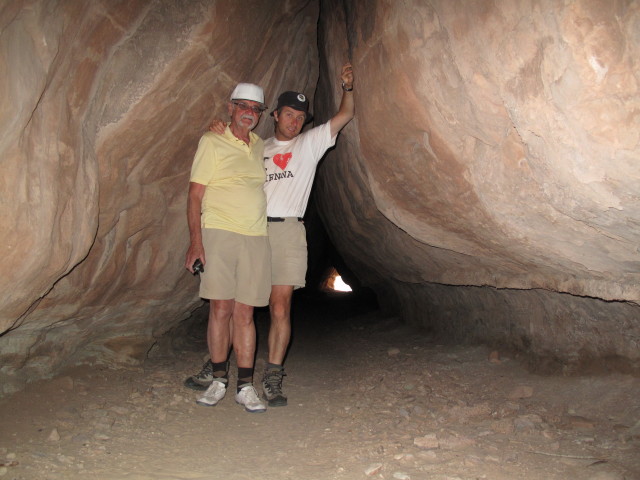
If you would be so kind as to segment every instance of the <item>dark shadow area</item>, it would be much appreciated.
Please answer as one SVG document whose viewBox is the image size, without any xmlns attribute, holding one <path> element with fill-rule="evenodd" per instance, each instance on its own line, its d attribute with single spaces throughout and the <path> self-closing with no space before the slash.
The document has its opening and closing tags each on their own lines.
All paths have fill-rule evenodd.
<svg viewBox="0 0 640 480">
<path fill-rule="evenodd" d="M 351 318 L 358 317 L 369 314 L 375 314 L 378 310 L 375 294 L 369 289 L 364 288 L 354 292 L 323 291 L 316 289 L 304 288 L 294 292 L 292 307 L 292 332 L 291 345 L 295 344 L 299 339 L 312 337 L 320 332 L 339 328 L 341 324 Z M 202 306 L 194 311 L 190 317 L 181 322 L 158 342 L 160 348 L 156 350 L 156 354 L 168 354 L 183 351 L 201 351 L 204 357 L 207 352 L 206 336 L 209 308 L 209 302 L 204 302 Z M 258 337 L 258 344 L 265 349 L 269 325 L 269 307 L 255 308 L 254 315 Z"/>
</svg>

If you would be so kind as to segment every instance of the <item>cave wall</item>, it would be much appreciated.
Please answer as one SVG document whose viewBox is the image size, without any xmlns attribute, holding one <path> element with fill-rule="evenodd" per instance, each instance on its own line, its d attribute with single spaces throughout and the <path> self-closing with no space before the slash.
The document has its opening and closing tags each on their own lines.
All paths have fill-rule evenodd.
<svg viewBox="0 0 640 480">
<path fill-rule="evenodd" d="M 262 84 L 272 107 L 281 90 L 302 90 L 315 99 L 316 120 L 327 120 L 337 108 L 341 93 L 336 75 L 343 61 L 352 60 L 356 76 L 356 115 L 319 169 L 315 202 L 334 245 L 360 284 L 374 288 L 382 305 L 408 321 L 456 339 L 499 343 L 564 362 L 585 358 L 619 357 L 637 363 L 640 353 L 640 227 L 639 110 L 640 5 L 631 1 L 525 1 L 521 2 L 384 0 L 117 1 L 7 0 L 0 7 L 0 156 L 3 166 L 0 241 L 0 394 L 13 391 L 24 382 L 53 374 L 64 365 L 84 360 L 126 364 L 138 364 L 160 336 L 198 306 L 197 281 L 182 266 L 188 238 L 185 211 L 189 169 L 198 139 L 214 116 L 223 116 L 229 92 L 239 80 Z M 256 132 L 266 137 L 272 132 L 271 118 L 264 116 Z"/>
<path fill-rule="evenodd" d="M 260 84 L 265 90 L 267 105 L 274 106 L 280 90 L 298 89 L 312 96 L 317 82 L 317 1 L 106 0 L 85 2 L 64 0 L 7 0 L 0 7 L 0 156 L 3 166 L 0 241 L 3 258 L 0 275 L 0 393 L 16 390 L 23 382 L 51 374 L 66 364 L 87 360 L 126 364 L 138 364 L 160 335 L 202 303 L 197 294 L 197 280 L 182 267 L 188 242 L 186 198 L 190 168 L 199 137 L 215 116 L 226 116 L 226 102 L 235 84 L 242 81 Z M 272 119 L 265 115 L 255 132 L 265 137 L 272 133 Z"/>
<path fill-rule="evenodd" d="M 353 61 L 356 77 L 356 118 L 344 131 L 337 146 L 320 167 L 315 198 L 331 239 L 362 283 L 375 289 L 382 304 L 414 323 L 458 339 L 500 342 L 536 355 L 573 363 L 589 358 L 622 357 L 637 366 L 640 355 L 640 97 L 637 86 L 640 79 L 640 3 L 628 1 L 586 1 L 464 2 L 407 0 L 400 9 L 396 2 L 322 0 L 319 29 L 321 73 L 315 105 L 319 119 L 328 118 L 340 95 L 327 76 L 345 57 Z"/>
</svg>

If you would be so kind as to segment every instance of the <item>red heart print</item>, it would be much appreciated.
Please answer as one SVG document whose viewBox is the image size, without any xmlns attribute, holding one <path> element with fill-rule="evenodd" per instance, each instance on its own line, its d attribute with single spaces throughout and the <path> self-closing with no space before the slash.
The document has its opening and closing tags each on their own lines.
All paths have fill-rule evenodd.
<svg viewBox="0 0 640 480">
<path fill-rule="evenodd" d="M 290 153 L 280 154 L 276 154 L 273 158 L 273 163 L 282 169 L 280 170 L 284 170 L 292 157 L 292 153 L 288 152 Z"/>
</svg>

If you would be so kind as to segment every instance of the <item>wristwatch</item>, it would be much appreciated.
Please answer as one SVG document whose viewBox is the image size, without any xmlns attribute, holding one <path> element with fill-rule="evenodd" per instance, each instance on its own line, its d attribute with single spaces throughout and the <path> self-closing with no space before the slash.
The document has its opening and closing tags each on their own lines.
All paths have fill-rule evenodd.
<svg viewBox="0 0 640 480">
<path fill-rule="evenodd" d="M 343 81 L 342 83 L 342 88 L 345 92 L 349 92 L 353 90 L 353 86 L 352 86 L 349 88 L 348 89 Z"/>
</svg>

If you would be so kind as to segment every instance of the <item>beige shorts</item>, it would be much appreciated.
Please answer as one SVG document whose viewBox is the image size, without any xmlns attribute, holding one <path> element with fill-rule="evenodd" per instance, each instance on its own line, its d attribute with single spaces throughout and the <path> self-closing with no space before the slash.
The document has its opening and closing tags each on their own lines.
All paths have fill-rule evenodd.
<svg viewBox="0 0 640 480">
<path fill-rule="evenodd" d="M 264 236 L 249 236 L 218 229 L 205 228 L 201 230 L 206 259 L 204 272 L 200 274 L 200 297 L 207 299 L 224 300 L 233 299 L 244 304 L 254 306 L 264 306 L 268 305 L 271 288 L 271 279 L 270 256 L 268 237 Z"/>
<path fill-rule="evenodd" d="M 305 286 L 305 279 L 307 268 L 307 252 L 306 231 L 303 222 L 288 219 L 284 222 L 268 222 L 269 240 L 271 248 L 271 285 L 289 285 L 297 289 Z"/>
</svg>

